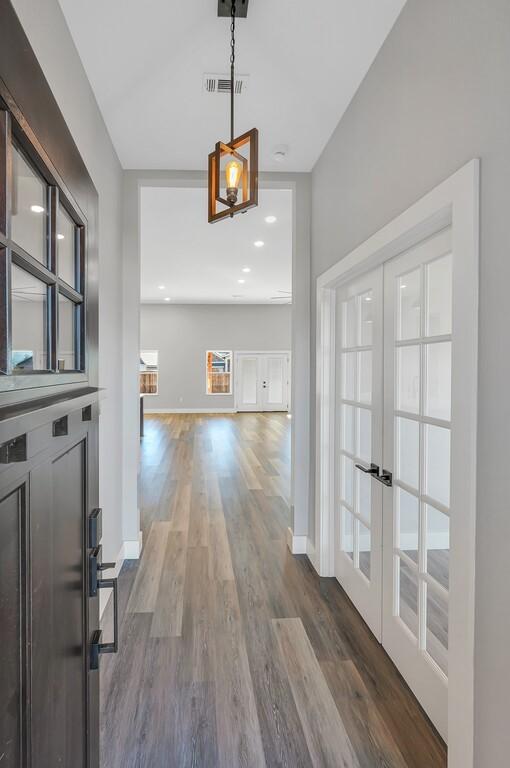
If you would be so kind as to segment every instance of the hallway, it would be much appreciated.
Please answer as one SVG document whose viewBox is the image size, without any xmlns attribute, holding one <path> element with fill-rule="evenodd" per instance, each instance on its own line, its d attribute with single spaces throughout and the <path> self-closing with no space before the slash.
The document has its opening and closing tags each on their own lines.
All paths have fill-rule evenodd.
<svg viewBox="0 0 510 768">
<path fill-rule="evenodd" d="M 142 445 L 141 506 L 144 546 L 141 561 L 126 561 L 119 580 L 121 625 L 119 654 L 102 658 L 102 768 L 215 768 L 274 766 L 437 768 L 447 765 L 445 749 L 395 668 L 358 615 L 335 580 L 318 578 L 306 556 L 291 556 L 285 542 L 289 523 L 290 449 L 290 421 L 282 414 L 238 414 L 230 416 L 172 415 L 146 416 Z M 110 632 L 108 607 L 105 617 L 106 631 Z"/>
</svg>

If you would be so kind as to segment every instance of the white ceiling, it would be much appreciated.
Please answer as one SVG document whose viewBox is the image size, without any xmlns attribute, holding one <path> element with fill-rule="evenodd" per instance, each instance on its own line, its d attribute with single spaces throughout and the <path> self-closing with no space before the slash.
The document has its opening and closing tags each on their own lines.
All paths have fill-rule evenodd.
<svg viewBox="0 0 510 768">
<path fill-rule="evenodd" d="M 286 303 L 280 300 L 270 300 L 274 296 L 284 296 L 291 291 L 292 245 L 292 194 L 290 190 L 259 190 L 259 206 L 230 220 L 209 224 L 207 218 L 207 191 L 203 188 L 143 187 L 141 191 L 141 300 L 148 303 L 164 303 L 167 296 L 174 303 Z M 267 215 L 276 216 L 276 222 L 269 224 L 264 221 Z M 257 240 L 264 241 L 263 247 L 254 247 Z M 251 270 L 248 274 L 241 270 L 247 266 Z M 246 280 L 241 285 L 237 280 Z"/>
<path fill-rule="evenodd" d="M 207 156 L 218 139 L 228 140 L 228 96 L 203 92 L 203 73 L 227 73 L 229 57 L 229 20 L 217 18 L 217 0 L 106 0 L 59 0 L 123 167 L 153 169 L 206 170 Z M 248 20 L 238 20 L 237 45 L 237 71 L 251 76 L 247 92 L 237 99 L 236 134 L 258 126 L 260 133 L 260 166 L 262 170 L 310 171 L 402 9 L 405 0 L 250 0 Z M 290 148 L 283 165 L 274 160 L 274 147 L 284 144 Z"/>
</svg>

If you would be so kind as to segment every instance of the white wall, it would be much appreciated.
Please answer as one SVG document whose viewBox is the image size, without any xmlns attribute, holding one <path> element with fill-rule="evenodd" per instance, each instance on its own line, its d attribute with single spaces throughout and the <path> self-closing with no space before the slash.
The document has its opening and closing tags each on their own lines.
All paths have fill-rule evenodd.
<svg viewBox="0 0 510 768">
<path fill-rule="evenodd" d="M 234 395 L 206 395 L 206 350 L 252 351 L 291 350 L 291 306 L 249 305 L 154 305 L 142 304 L 140 317 L 141 323 L 140 344 L 142 349 L 157 349 L 159 353 L 158 395 L 145 397 L 145 409 L 235 409 Z"/>
<path fill-rule="evenodd" d="M 122 441 L 122 347 L 122 303 L 121 299 L 122 271 L 121 236 L 122 170 L 57 0 L 13 0 L 13 4 L 99 194 L 99 386 L 105 388 L 107 397 L 102 403 L 100 421 L 100 503 L 103 508 L 103 538 L 104 560 L 116 559 L 122 544 L 122 511 L 121 507 L 122 475 L 121 451 Z"/>
<path fill-rule="evenodd" d="M 479 367 L 478 503 L 477 524 L 475 675 L 475 767 L 507 767 L 510 751 L 510 732 L 508 721 L 510 606 L 508 587 L 510 583 L 508 469 L 510 462 L 510 401 L 506 393 L 510 372 L 508 292 L 510 283 L 510 230 L 508 223 L 510 161 L 510 2 L 503 0 L 409 0 L 313 171 L 312 256 L 312 311 L 315 316 L 315 278 L 473 157 L 481 157 L 481 243 Z M 314 535 L 313 506 L 308 530 Z M 315 328 L 312 322 L 313 362 Z"/>
</svg>

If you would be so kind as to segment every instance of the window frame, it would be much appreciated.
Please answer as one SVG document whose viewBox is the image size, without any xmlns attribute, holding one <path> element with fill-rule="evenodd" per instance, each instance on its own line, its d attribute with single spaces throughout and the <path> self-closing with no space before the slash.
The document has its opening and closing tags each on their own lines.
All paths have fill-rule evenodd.
<svg viewBox="0 0 510 768">
<path fill-rule="evenodd" d="M 234 361 L 233 350 L 216 348 L 216 349 L 208 348 L 205 353 L 205 393 L 209 396 L 233 396 L 233 383 Z M 230 357 L 229 386 L 229 392 L 210 392 L 208 388 L 209 381 L 208 374 L 209 374 L 208 367 L 208 355 L 211 353 L 217 354 L 219 353 L 231 356 Z"/>
<path fill-rule="evenodd" d="M 86 350 L 86 326 L 87 242 L 86 238 L 87 220 L 38 144 L 33 136 L 29 137 L 29 127 L 19 124 L 7 105 L 0 98 L 0 326 L 3 330 L 0 336 L 0 392 L 19 390 L 43 386 L 55 386 L 88 381 L 88 370 Z M 45 283 L 48 294 L 46 312 L 46 351 L 48 368 L 43 370 L 17 370 L 12 368 L 12 316 L 11 271 L 13 264 Z M 46 216 L 46 265 L 39 261 L 15 242 L 11 236 L 11 196 L 13 180 L 13 146 L 46 186 L 47 211 Z M 57 212 L 60 205 L 75 226 L 75 237 L 74 241 L 76 289 L 69 285 L 58 273 L 57 238 Z M 73 368 L 58 370 L 58 299 L 60 293 L 74 304 L 75 318 L 75 362 Z"/>
</svg>

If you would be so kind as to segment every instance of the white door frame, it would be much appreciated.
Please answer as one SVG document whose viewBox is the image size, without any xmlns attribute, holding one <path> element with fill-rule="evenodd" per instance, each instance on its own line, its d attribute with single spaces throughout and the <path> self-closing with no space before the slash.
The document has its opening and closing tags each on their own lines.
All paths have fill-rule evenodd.
<svg viewBox="0 0 510 768">
<path fill-rule="evenodd" d="M 452 464 L 452 475 L 463 479 L 465 488 L 463 496 L 467 501 L 461 522 L 451 534 L 456 536 L 463 554 L 462 562 L 452 561 L 452 566 L 462 577 L 462 592 L 451 589 L 449 634 L 451 647 L 459 651 L 453 652 L 449 669 L 448 740 L 448 764 L 450 768 L 473 768 L 474 694 L 474 616 L 475 574 L 477 380 L 478 368 L 479 197 L 480 162 L 475 158 L 317 278 L 316 454 L 315 547 L 309 549 L 312 562 L 321 576 L 334 576 L 334 460 L 335 332 L 336 290 L 339 285 L 387 261 L 448 226 L 452 226 L 452 244 L 454 253 L 462 254 L 461 290 L 454 291 L 454 301 L 459 302 L 461 314 L 470 320 L 456 329 L 457 347 L 463 358 L 462 363 L 471 375 L 465 379 L 461 395 L 463 413 L 470 421 L 470 439 L 464 446 L 461 466 Z"/>
<path fill-rule="evenodd" d="M 287 394 L 287 409 L 290 410 L 291 396 L 291 386 L 292 388 L 291 375 L 292 371 L 291 366 L 291 350 L 236 350 L 234 353 L 234 369 L 233 373 L 234 393 L 234 406 L 236 411 L 239 411 L 238 394 L 238 370 L 239 358 L 246 355 L 285 355 L 288 357 L 287 372 L 288 377 Z"/>
</svg>

